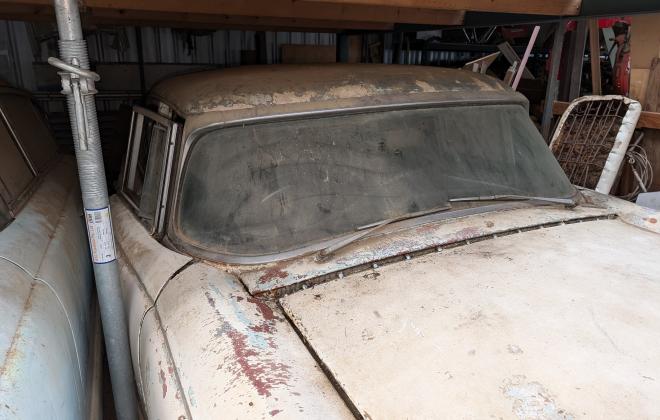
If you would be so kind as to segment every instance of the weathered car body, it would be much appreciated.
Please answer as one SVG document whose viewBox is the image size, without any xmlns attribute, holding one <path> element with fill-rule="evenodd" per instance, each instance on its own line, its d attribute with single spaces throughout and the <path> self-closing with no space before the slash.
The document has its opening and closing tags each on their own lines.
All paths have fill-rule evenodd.
<svg viewBox="0 0 660 420">
<path fill-rule="evenodd" d="M 346 172 L 293 174 L 285 179 L 293 184 L 269 184 L 253 198 L 233 174 L 246 169 L 247 185 L 269 180 L 297 156 L 311 156 L 305 163 L 323 161 L 307 147 L 327 133 L 331 147 L 342 142 L 327 129 L 304 134 L 298 120 L 312 127 L 319 119 L 391 112 L 374 126 L 396 132 L 397 124 L 406 127 L 396 138 L 405 144 L 430 135 L 452 136 L 434 129 L 417 136 L 417 127 L 431 120 L 406 125 L 410 109 L 432 117 L 467 115 L 479 132 L 484 130 L 476 115 L 491 121 L 494 146 L 514 147 L 496 126 L 512 112 L 526 117 L 526 101 L 496 80 L 472 73 L 427 67 L 363 66 L 264 66 L 185 75 L 157 85 L 151 95 L 151 110 L 136 109 L 120 195 L 112 198 L 113 225 L 116 231 L 122 283 L 129 313 L 132 357 L 142 401 L 148 418 L 485 418 L 656 417 L 660 412 L 655 400 L 660 390 L 660 360 L 653 354 L 660 343 L 660 265 L 656 263 L 660 242 L 657 212 L 593 192 L 570 189 L 571 206 L 543 205 L 543 200 L 492 200 L 463 205 L 459 202 L 425 213 L 414 205 L 408 218 L 391 211 L 383 222 L 373 208 L 355 221 L 358 234 L 338 246 L 344 235 L 300 230 L 309 219 L 294 212 L 306 203 L 294 190 L 311 176 L 327 183 Z M 211 223 L 198 229 L 182 218 L 186 206 L 233 205 L 235 192 L 275 221 L 286 220 L 274 242 L 268 225 L 255 228 L 234 212 L 222 229 Z M 568 190 L 539 134 L 516 126 L 532 124 L 515 118 L 504 132 L 531 138 L 525 148 L 509 154 L 519 160 L 530 155 L 539 172 L 551 174 L 558 192 Z M 231 134 L 206 143 L 214 147 L 226 146 L 226 155 L 198 153 L 197 163 L 187 165 L 208 132 Z M 390 136 L 367 153 L 389 153 L 388 159 L 404 159 L 415 150 L 393 147 Z M 272 121 L 285 123 L 276 126 L 281 138 L 271 149 L 268 137 L 240 137 L 267 128 Z M 413 184 L 400 193 L 396 175 L 386 182 L 399 196 L 418 192 Z M 190 185 L 190 175 L 204 166 L 209 154 L 216 162 Z M 470 148 L 449 161 L 469 166 Z M 319 200 L 317 224 L 332 212 Z M 343 149 L 339 157 L 327 154 L 338 165 L 352 157 Z M 204 243 L 204 233 L 218 230 L 218 239 Z M 202 219 L 225 213 L 213 207 L 211 214 L 195 213 Z M 241 238 L 241 223 L 255 235 Z M 268 155 L 268 163 L 257 168 L 254 162 Z M 434 159 L 417 159 L 432 169 Z M 530 183 L 527 192 L 545 187 Z M 534 164 L 520 174 L 534 174 Z M 494 114 L 477 112 L 484 105 Z M 256 140 L 257 150 L 244 145 Z M 298 142 L 292 151 L 286 143 Z"/>
<path fill-rule="evenodd" d="M 100 413 L 100 393 L 101 343 L 99 318 L 93 307 L 93 279 L 84 224 L 81 214 L 81 202 L 75 163 L 72 158 L 58 155 L 53 137 L 27 93 L 7 87 L 0 87 L 0 242 L 0 304 L 2 319 L 0 326 L 0 419 L 80 419 L 97 418 Z"/>
</svg>

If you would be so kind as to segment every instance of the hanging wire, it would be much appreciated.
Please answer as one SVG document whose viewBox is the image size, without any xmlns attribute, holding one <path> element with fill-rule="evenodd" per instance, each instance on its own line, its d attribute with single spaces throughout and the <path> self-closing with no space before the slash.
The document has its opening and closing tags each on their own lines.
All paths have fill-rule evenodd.
<svg viewBox="0 0 660 420">
<path fill-rule="evenodd" d="M 653 180 L 653 167 L 648 157 L 646 150 L 638 144 L 635 144 L 630 147 L 626 153 L 627 162 L 631 167 L 631 169 L 636 180 L 635 187 L 632 192 L 619 197 L 633 202 L 641 192 L 647 192 L 650 187 Z"/>
</svg>

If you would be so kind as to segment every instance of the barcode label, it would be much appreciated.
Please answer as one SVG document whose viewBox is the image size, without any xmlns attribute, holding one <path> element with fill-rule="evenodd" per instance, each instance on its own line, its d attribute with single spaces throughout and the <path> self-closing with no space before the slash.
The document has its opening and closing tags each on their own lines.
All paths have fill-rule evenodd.
<svg viewBox="0 0 660 420">
<path fill-rule="evenodd" d="M 91 254 L 93 263 L 101 264 L 110 262 L 116 259 L 115 247 L 110 212 L 109 208 L 105 208 L 89 210 L 85 208 L 85 214 Z"/>
</svg>

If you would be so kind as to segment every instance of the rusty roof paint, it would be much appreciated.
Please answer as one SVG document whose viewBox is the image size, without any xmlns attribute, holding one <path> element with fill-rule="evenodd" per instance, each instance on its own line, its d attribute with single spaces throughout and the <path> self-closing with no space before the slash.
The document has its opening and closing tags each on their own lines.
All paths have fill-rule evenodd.
<svg viewBox="0 0 660 420">
<path fill-rule="evenodd" d="M 416 95 L 429 94 L 441 100 L 449 94 L 458 94 L 466 100 L 478 100 L 493 92 L 497 92 L 516 100 L 520 100 L 519 96 L 497 79 L 468 71 L 426 66 L 366 64 L 336 64 L 332 65 L 289 65 L 243 66 L 235 68 L 196 72 L 168 79 L 157 84 L 151 91 L 151 96 L 170 105 L 183 117 L 218 111 L 233 111 L 257 108 L 266 109 L 306 103 L 332 103 L 344 99 L 384 98 L 397 96 L 404 97 L 409 102 L 414 101 Z"/>
</svg>

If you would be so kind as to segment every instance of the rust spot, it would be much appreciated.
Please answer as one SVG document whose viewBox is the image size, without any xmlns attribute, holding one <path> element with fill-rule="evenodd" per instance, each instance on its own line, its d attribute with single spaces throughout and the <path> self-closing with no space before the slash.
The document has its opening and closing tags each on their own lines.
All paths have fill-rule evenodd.
<svg viewBox="0 0 660 420">
<path fill-rule="evenodd" d="M 262 275 L 260 276 L 258 280 L 260 284 L 264 284 L 277 279 L 284 279 L 288 277 L 289 273 L 284 269 L 290 265 L 290 261 L 282 261 L 276 263 L 264 270 Z"/>
<path fill-rule="evenodd" d="M 468 227 L 463 229 L 462 229 L 456 233 L 456 238 L 459 240 L 464 240 L 474 238 L 482 235 L 481 230 L 476 227 Z"/>
<path fill-rule="evenodd" d="M 276 410 L 272 410 L 269 412 L 270 416 L 274 416 L 280 413 L 281 412 L 283 411 L 279 409 L 274 409 Z"/>
<path fill-rule="evenodd" d="M 252 297 L 248 297 L 247 300 L 249 302 L 256 305 L 259 312 L 264 319 L 268 321 L 281 320 L 275 316 L 273 310 L 263 301 L 257 298 Z"/>
<path fill-rule="evenodd" d="M 490 221 L 486 221 L 486 227 L 491 228 L 494 226 L 494 222 Z"/>
<path fill-rule="evenodd" d="M 415 232 L 419 234 L 426 234 L 432 232 L 434 232 L 437 228 L 437 226 L 435 226 L 432 224 L 426 224 L 416 228 Z"/>
<path fill-rule="evenodd" d="M 167 392 L 167 386 L 165 373 L 161 368 L 160 371 L 160 383 L 161 381 L 163 396 L 162 394 L 163 400 L 166 396 Z"/>
<path fill-rule="evenodd" d="M 653 224 L 657 223 L 657 219 L 652 217 L 650 218 L 648 218 L 648 222 Z"/>
<path fill-rule="evenodd" d="M 289 377 L 289 366 L 282 363 L 278 363 L 267 359 L 259 359 L 265 355 L 259 353 L 254 349 L 248 346 L 246 335 L 232 329 L 227 334 L 231 340 L 235 356 L 235 361 L 239 365 L 241 373 L 247 377 L 247 378 L 261 396 L 270 397 L 272 388 L 276 386 L 286 384 Z"/>
<path fill-rule="evenodd" d="M 244 300 L 244 298 L 240 296 L 235 296 L 235 299 L 239 302 Z"/>
<path fill-rule="evenodd" d="M 288 272 L 284 271 L 277 267 L 273 267 L 266 270 L 262 276 L 261 275 L 258 282 L 262 284 L 267 283 L 277 278 L 282 279 L 288 277 Z"/>
<path fill-rule="evenodd" d="M 289 378 L 289 366 L 282 363 L 275 362 L 268 349 L 260 349 L 252 347 L 246 334 L 238 330 L 230 323 L 226 321 L 224 317 L 215 306 L 215 302 L 211 297 L 209 292 L 205 292 L 207 299 L 213 308 L 216 315 L 221 322 L 221 326 L 216 329 L 215 337 L 228 337 L 232 347 L 233 355 L 231 359 L 232 363 L 226 363 L 218 365 L 218 369 L 225 368 L 234 375 L 244 375 L 261 396 L 270 397 L 272 388 L 278 386 L 286 384 Z M 271 308 L 263 301 L 253 297 L 246 297 L 247 301 L 255 305 L 263 320 L 260 324 L 247 327 L 253 332 L 263 334 L 273 334 L 275 330 L 275 320 L 282 320 L 276 316 Z M 266 337 L 266 341 L 271 349 L 277 348 L 272 337 Z"/>
<path fill-rule="evenodd" d="M 205 293 L 207 300 L 212 308 L 216 309 L 215 300 L 209 293 Z"/>
<path fill-rule="evenodd" d="M 33 294 L 35 286 L 34 281 L 31 285 L 27 298 L 24 304 L 23 310 L 15 332 L 13 334 L 9 349 L 6 353 L 5 357 L 0 368 L 0 378 L 4 377 L 7 373 L 11 371 L 13 366 L 15 365 L 22 353 L 18 349 L 18 345 L 22 338 L 22 330 L 26 319 L 26 315 L 31 311 Z"/>
</svg>

